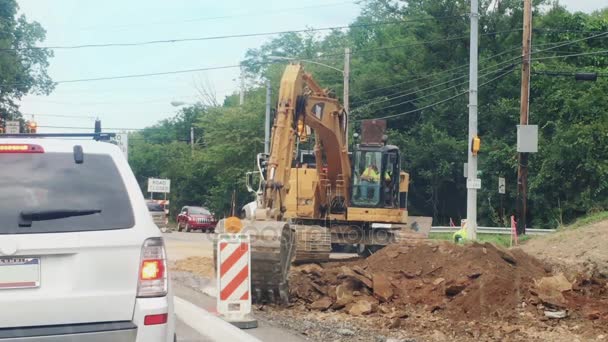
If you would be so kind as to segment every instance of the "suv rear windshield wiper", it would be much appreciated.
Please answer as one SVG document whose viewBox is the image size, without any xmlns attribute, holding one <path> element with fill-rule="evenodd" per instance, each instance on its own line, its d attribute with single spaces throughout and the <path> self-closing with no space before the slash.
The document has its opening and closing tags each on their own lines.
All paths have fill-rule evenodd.
<svg viewBox="0 0 608 342">
<path fill-rule="evenodd" d="M 22 227 L 31 227 L 33 221 L 44 221 L 65 218 L 77 216 L 84 216 L 96 214 L 101 213 L 102 209 L 50 209 L 52 210 L 24 211 L 20 211 L 19 226 Z"/>
</svg>

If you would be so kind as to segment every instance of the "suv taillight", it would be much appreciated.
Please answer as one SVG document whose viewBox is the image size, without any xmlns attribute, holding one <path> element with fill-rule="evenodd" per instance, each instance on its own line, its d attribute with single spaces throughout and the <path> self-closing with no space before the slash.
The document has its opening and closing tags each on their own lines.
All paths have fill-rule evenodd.
<svg viewBox="0 0 608 342">
<path fill-rule="evenodd" d="M 166 255 L 162 238 L 147 238 L 142 246 L 141 261 L 138 278 L 138 286 L 137 297 L 161 297 L 167 295 L 167 285 L 168 287 Z"/>
</svg>

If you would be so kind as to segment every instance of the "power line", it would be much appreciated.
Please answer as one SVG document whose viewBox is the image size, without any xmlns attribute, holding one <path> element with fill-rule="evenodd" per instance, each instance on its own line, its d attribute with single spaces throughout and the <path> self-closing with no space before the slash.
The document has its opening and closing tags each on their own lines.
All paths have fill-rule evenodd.
<svg viewBox="0 0 608 342">
<path fill-rule="evenodd" d="M 558 45 L 548 48 L 532 52 L 532 54 L 545 52 L 548 51 L 556 49 L 561 47 L 570 45 L 574 44 L 578 42 L 584 41 L 595 38 L 608 35 L 608 31 L 605 31 L 600 33 L 590 36 L 574 40 L 569 40 L 562 43 L 557 43 Z"/>
<path fill-rule="evenodd" d="M 55 84 L 61 84 L 85 82 L 111 80 L 147 77 L 166 75 L 188 73 L 235 68 L 240 68 L 239 64 L 233 65 L 210 67 L 190 69 L 162 72 L 137 74 L 113 76 L 90 78 L 57 81 Z M 538 53 L 547 51 L 575 43 L 580 41 L 587 40 L 608 34 L 608 32 L 604 32 L 599 34 L 584 38 L 566 42 L 566 43 L 549 48 L 537 51 L 534 53 Z M 0 84 L 0 87 L 7 87 L 24 85 L 21 83 L 8 83 L 4 84 Z M 271 62 L 259 62 L 258 64 L 268 64 Z"/>
<path fill-rule="evenodd" d="M 276 13 L 289 12 L 299 10 L 323 8 L 347 4 L 354 4 L 354 1 L 344 1 L 335 3 L 321 4 L 306 6 L 276 9 L 272 10 L 264 10 L 263 12 L 253 13 L 247 13 L 227 15 L 204 17 L 174 21 L 158 22 L 140 23 L 125 25 L 103 26 L 104 27 L 98 26 L 79 28 L 79 30 L 86 31 L 92 31 L 98 29 L 108 30 L 109 29 L 118 29 L 142 26 L 173 25 L 171 24 L 188 23 L 232 18 L 245 17 L 253 17 Z"/>
<path fill-rule="evenodd" d="M 418 93 L 424 91 L 430 90 L 438 87 L 442 85 L 450 83 L 454 81 L 468 77 L 468 75 L 462 75 L 452 79 L 421 89 L 410 92 L 396 96 L 390 97 L 377 101 L 364 104 L 365 105 L 371 105 L 391 101 L 395 99 L 404 97 Z M 516 60 L 520 59 L 520 56 L 510 59 L 489 67 L 481 69 L 480 71 L 488 70 L 488 69 L 492 68 L 509 63 L 511 63 Z M 399 92 L 392 95 L 401 94 Z M 353 111 L 357 109 L 355 108 Z"/>
<path fill-rule="evenodd" d="M 372 118 L 370 119 L 388 119 L 410 114 L 421 111 L 452 100 L 457 98 L 463 95 L 468 94 L 468 90 L 459 93 L 455 95 L 442 100 L 420 108 L 396 114 L 386 116 L 382 117 Z M 495 81 L 509 74 L 513 69 L 512 69 L 479 85 L 480 88 Z M 359 122 L 366 119 L 360 119 Z"/>
<path fill-rule="evenodd" d="M 387 89 L 404 84 L 411 83 L 419 80 L 428 78 L 436 76 L 453 71 L 469 67 L 468 63 L 459 66 L 424 76 L 421 76 L 415 79 L 401 82 L 386 86 L 372 89 L 357 93 L 362 94 L 369 93 L 375 91 Z M 485 61 L 501 56 L 510 52 L 522 48 L 519 46 L 514 47 L 499 53 L 482 59 Z M 406 90 L 409 91 L 411 90 Z"/>
<path fill-rule="evenodd" d="M 583 41 L 603 36 L 608 34 L 608 32 L 600 32 L 600 33 L 572 41 L 572 40 L 550 43 L 538 44 L 534 45 L 537 47 L 549 45 L 556 45 L 549 48 L 536 51 L 533 53 L 538 53 L 553 50 L 557 48 L 573 44 L 577 42 Z M 417 79 L 409 81 L 402 82 L 391 86 L 387 86 L 380 88 L 372 89 L 362 93 L 373 92 L 371 91 L 386 89 L 398 85 L 413 82 L 417 80 L 425 78 L 426 77 L 422 77 Z M 519 46 L 510 49 L 502 52 L 496 55 L 485 58 L 485 60 L 491 59 L 497 57 L 501 55 L 520 48 Z M 460 66 L 438 73 L 439 74 L 444 73 L 462 68 L 468 67 L 468 64 L 464 64 Z M 507 61 L 507 63 L 511 61 L 522 57 L 521 56 L 514 59 Z M 512 30 L 506 30 L 504 31 L 496 31 L 499 32 L 506 32 Z M 405 91 L 408 92 L 415 89 L 407 90 Z M 359 101 L 360 104 L 363 101 Z"/>
<path fill-rule="evenodd" d="M 559 55 L 543 57 L 531 58 L 532 61 L 549 59 L 562 58 L 573 57 L 590 55 L 603 54 L 608 53 L 608 50 L 603 50 L 601 51 L 597 51 L 580 53 L 564 55 Z"/>
<path fill-rule="evenodd" d="M 81 82 L 101 81 L 106 80 L 124 79 L 133 78 L 149 77 L 154 76 L 166 75 L 188 73 L 205 71 L 225 69 L 235 68 L 239 68 L 241 65 L 228 65 L 226 66 L 221 66 L 191 69 L 173 71 L 152 73 L 134 74 L 128 75 L 112 76 L 93 78 L 66 80 L 54 82 L 56 84 L 76 83 Z M 23 84 L 17 83 L 13 83 L 11 84 L 0 84 L 0 87 L 14 86 L 18 86 Z"/>
<path fill-rule="evenodd" d="M 412 22 L 439 20 L 465 17 L 461 15 L 461 16 L 432 17 L 428 18 L 420 18 L 385 22 L 381 22 L 362 24 L 356 24 L 344 26 L 339 26 L 319 28 L 313 28 L 294 30 L 254 33 L 250 33 L 227 35 L 189 38 L 182 38 L 125 43 L 102 43 L 92 44 L 70 45 L 44 46 L 33 47 L 11 48 L 0 49 L 0 51 L 15 51 L 39 49 L 48 49 L 52 50 L 67 49 L 101 48 L 106 47 L 125 47 L 172 43 L 199 41 L 227 39 L 234 38 L 253 37 L 284 34 L 336 30 L 349 28 L 366 27 L 386 25 L 397 25 Z"/>
<path fill-rule="evenodd" d="M 94 127 L 81 127 L 61 126 L 55 126 L 39 125 L 38 127 L 42 128 L 63 129 L 67 129 L 86 130 L 94 130 Z M 105 130 L 113 130 L 122 131 L 120 130 L 127 131 L 140 131 L 146 129 L 154 129 L 153 127 L 149 128 L 110 128 L 112 127 L 104 128 L 106 127 L 102 128 Z"/>
<path fill-rule="evenodd" d="M 436 95 L 443 92 L 468 84 L 470 82 L 467 80 L 459 84 L 442 89 L 432 93 L 426 94 L 418 98 L 405 101 L 394 104 L 377 109 L 374 111 L 380 111 L 391 108 L 406 104 Z M 504 72 L 515 67 L 515 64 L 512 64 L 507 67 L 498 69 L 484 74 L 478 77 L 483 77 L 500 72 Z"/>
<path fill-rule="evenodd" d="M 26 116 L 30 116 L 55 117 L 70 118 L 89 119 L 93 120 L 97 118 L 95 116 L 79 115 L 74 115 L 54 114 L 45 114 L 25 113 L 21 113 L 21 114 Z"/>
</svg>

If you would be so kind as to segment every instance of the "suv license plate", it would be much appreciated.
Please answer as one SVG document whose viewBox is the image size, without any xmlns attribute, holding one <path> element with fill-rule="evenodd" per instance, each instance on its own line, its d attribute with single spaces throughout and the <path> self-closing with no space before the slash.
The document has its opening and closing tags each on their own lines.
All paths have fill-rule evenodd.
<svg viewBox="0 0 608 342">
<path fill-rule="evenodd" d="M 35 288 L 40 286 L 40 258 L 34 258 L 28 257 L 26 258 L 15 257 L 11 258 L 0 258 L 0 290 L 5 289 Z"/>
</svg>

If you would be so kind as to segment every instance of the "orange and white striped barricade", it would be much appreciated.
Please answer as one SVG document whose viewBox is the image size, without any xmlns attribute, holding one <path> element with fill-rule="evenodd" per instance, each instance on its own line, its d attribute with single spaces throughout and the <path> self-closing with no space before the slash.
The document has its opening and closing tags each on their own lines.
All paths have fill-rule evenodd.
<svg viewBox="0 0 608 342">
<path fill-rule="evenodd" d="M 251 317 L 251 266 L 250 239 L 249 235 L 243 234 L 219 234 L 217 241 L 217 272 L 216 276 L 218 293 L 217 298 L 217 310 L 220 316 L 225 320 L 240 328 L 244 329 L 257 327 L 257 321 Z"/>
</svg>

